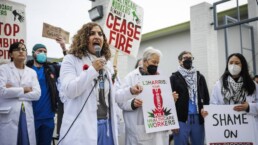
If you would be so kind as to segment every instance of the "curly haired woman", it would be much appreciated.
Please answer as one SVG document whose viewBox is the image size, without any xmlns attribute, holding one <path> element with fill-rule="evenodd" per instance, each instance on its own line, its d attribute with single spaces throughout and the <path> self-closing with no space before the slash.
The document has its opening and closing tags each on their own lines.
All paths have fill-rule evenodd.
<svg viewBox="0 0 258 145">
<path fill-rule="evenodd" d="M 114 90 L 111 75 L 112 65 L 108 65 L 110 62 L 111 52 L 105 35 L 101 27 L 97 23 L 91 22 L 82 26 L 82 27 L 73 38 L 73 42 L 69 50 L 62 63 L 60 74 L 62 98 L 61 99 L 64 104 L 64 112 L 60 135 L 59 144 L 66 145 L 76 144 L 77 145 L 85 145 L 83 144 L 92 145 L 118 145 L 117 136 L 117 126 L 115 112 Z"/>
</svg>

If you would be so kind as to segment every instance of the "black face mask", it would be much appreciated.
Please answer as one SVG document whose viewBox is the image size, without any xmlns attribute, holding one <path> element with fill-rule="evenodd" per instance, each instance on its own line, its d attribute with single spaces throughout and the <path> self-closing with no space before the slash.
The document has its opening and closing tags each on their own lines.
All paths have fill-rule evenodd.
<svg viewBox="0 0 258 145">
<path fill-rule="evenodd" d="M 187 59 L 183 61 L 183 67 L 186 69 L 191 69 L 192 65 L 192 60 L 191 59 Z"/>
<path fill-rule="evenodd" d="M 158 66 L 153 65 L 149 65 L 147 68 L 148 73 L 152 75 L 156 74 Z"/>
</svg>

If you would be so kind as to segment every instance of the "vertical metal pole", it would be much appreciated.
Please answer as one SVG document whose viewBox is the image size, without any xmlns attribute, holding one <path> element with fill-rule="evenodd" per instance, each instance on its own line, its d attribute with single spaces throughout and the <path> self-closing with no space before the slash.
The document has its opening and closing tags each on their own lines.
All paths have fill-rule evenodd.
<svg viewBox="0 0 258 145">
<path fill-rule="evenodd" d="M 254 34 L 253 30 L 254 31 L 253 27 L 252 26 L 250 29 L 251 33 L 251 45 L 252 49 L 251 47 L 252 54 L 253 64 L 253 70 L 255 76 L 256 74 L 256 62 L 255 49 Z"/>
<path fill-rule="evenodd" d="M 216 4 L 214 2 L 213 7 L 213 12 L 214 26 L 214 30 L 216 30 L 218 25 L 217 18 L 216 8 Z"/>
<path fill-rule="evenodd" d="M 239 25 L 240 37 L 240 44 L 241 50 L 241 54 L 243 54 L 243 48 L 242 35 L 242 25 Z M 237 0 L 237 10 L 238 22 L 240 22 L 240 15 L 239 4 L 239 0 Z"/>
<path fill-rule="evenodd" d="M 225 57 L 226 59 L 224 60 L 227 60 L 228 54 L 228 41 L 227 37 L 228 29 L 226 28 L 224 28 L 224 34 L 225 48 Z M 224 20 L 224 22 L 227 26 L 227 18 L 225 15 Z"/>
</svg>

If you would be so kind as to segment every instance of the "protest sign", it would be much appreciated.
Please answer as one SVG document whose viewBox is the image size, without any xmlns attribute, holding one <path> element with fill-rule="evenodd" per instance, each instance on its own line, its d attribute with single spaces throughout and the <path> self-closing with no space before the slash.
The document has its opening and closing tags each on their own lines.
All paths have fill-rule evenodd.
<svg viewBox="0 0 258 145">
<path fill-rule="evenodd" d="M 115 48 L 123 52 L 128 55 L 135 57 L 136 57 L 138 52 L 141 39 L 142 28 L 143 24 L 143 9 L 132 1 L 130 0 L 123 1 L 119 0 L 111 0 L 107 9 L 107 15 L 105 16 L 105 20 L 104 31 L 107 37 L 109 44 Z"/>
<path fill-rule="evenodd" d="M 143 109 L 144 121 L 146 132 L 146 133 L 155 132 L 174 129 L 179 128 L 175 105 L 172 95 L 172 92 L 170 82 L 166 77 L 158 75 L 150 75 L 146 76 L 142 76 L 140 83 L 143 87 L 143 92 L 137 96 L 143 100 L 143 104 L 142 109 Z"/>
<path fill-rule="evenodd" d="M 238 112 L 233 110 L 234 105 L 204 105 L 204 110 L 208 112 L 208 114 L 205 118 L 205 130 L 207 145 L 255 145 L 254 143 L 255 139 L 254 126 L 254 116 L 249 115 L 245 112 L 244 111 Z"/>
<path fill-rule="evenodd" d="M 0 0 L 0 64 L 9 62 L 10 61 L 9 50 L 10 45 L 15 42 L 21 42 L 25 43 L 26 41 L 26 24 L 25 5 L 23 4 L 5 0 Z"/>
<path fill-rule="evenodd" d="M 47 38 L 54 39 L 59 38 L 57 37 L 62 37 L 65 41 L 65 43 L 69 43 L 69 35 L 70 33 L 66 31 L 59 27 L 56 27 L 46 23 L 43 23 L 43 27 L 42 36 Z"/>
</svg>

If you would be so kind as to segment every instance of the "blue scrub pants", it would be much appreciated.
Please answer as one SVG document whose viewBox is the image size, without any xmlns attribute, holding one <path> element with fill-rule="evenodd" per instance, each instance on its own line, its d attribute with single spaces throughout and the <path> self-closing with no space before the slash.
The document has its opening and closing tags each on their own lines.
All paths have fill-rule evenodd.
<svg viewBox="0 0 258 145">
<path fill-rule="evenodd" d="M 179 128 L 179 133 L 175 134 L 173 134 L 174 138 L 174 145 L 187 145 L 189 138 L 190 138 L 191 145 L 204 145 L 204 127 L 203 123 L 201 126 L 199 123 L 199 118 L 198 114 L 193 114 L 195 115 L 188 115 L 188 119 L 186 123 L 184 122 L 180 122 L 179 120 L 179 124 L 180 130 Z"/>
<path fill-rule="evenodd" d="M 98 145 L 114 145 L 112 130 L 111 122 L 110 119 L 108 123 L 108 120 L 98 120 Z"/>
<path fill-rule="evenodd" d="M 19 119 L 18 134 L 17 145 L 30 145 L 28 132 L 27 128 L 27 124 L 25 110 L 21 107 L 20 115 Z"/>
<path fill-rule="evenodd" d="M 36 136 L 37 145 L 51 145 L 52 138 L 54 129 L 54 119 L 52 118 L 48 118 L 50 119 L 45 119 L 35 120 L 35 124 Z"/>
</svg>

